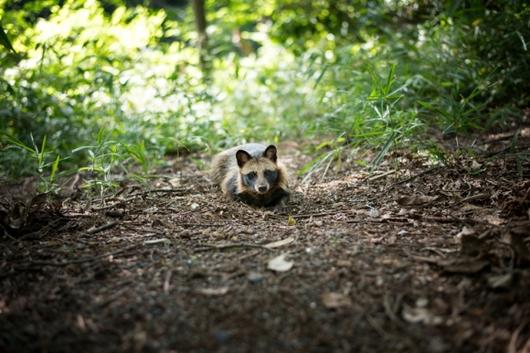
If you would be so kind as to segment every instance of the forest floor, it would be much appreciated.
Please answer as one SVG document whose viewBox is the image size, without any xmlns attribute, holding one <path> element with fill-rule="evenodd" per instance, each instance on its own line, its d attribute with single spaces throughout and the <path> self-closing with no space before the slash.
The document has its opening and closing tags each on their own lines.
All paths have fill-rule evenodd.
<svg viewBox="0 0 530 353">
<path fill-rule="evenodd" d="M 304 180 L 292 175 L 293 195 L 290 203 L 282 209 L 257 209 L 225 199 L 189 157 L 181 158 L 147 189 L 130 183 L 106 199 L 65 199 L 61 203 L 33 206 L 24 225 L 16 231 L 5 228 L 0 243 L 0 352 L 300 352 L 530 352 L 530 162 L 528 158 L 529 132 L 523 129 L 515 145 L 511 134 L 490 136 L 459 146 L 472 152 L 453 157 L 442 166 L 433 165 L 428 158 L 401 151 L 392 152 L 377 172 L 369 173 L 354 160 L 372 158 L 367 152 L 345 156 L 339 168 L 322 168 Z M 295 142 L 280 145 L 279 155 L 293 172 L 309 160 Z M 8 205 L 6 189 L 14 198 L 20 192 L 4 187 L 3 202 Z"/>
</svg>

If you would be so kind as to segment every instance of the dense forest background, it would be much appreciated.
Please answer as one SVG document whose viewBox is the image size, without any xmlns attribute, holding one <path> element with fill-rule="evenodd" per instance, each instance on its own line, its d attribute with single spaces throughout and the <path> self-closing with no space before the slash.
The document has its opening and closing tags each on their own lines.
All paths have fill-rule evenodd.
<svg viewBox="0 0 530 353">
<path fill-rule="evenodd" d="M 529 1 L 288 0 L 0 0 L 0 352 L 122 352 L 216 352 L 220 353 L 283 352 L 296 353 L 351 352 L 452 353 L 530 353 L 530 8 Z M 214 152 L 248 141 L 278 144 L 278 158 L 288 172 L 290 201 L 270 207 L 255 207 L 228 199 L 206 174 Z M 272 187 L 259 197 L 242 185 L 234 199 L 274 199 L 280 193 L 268 164 L 257 171 Z"/>
<path fill-rule="evenodd" d="M 337 157 L 345 147 L 365 145 L 379 151 L 372 163 L 377 166 L 391 147 L 405 145 L 443 159 L 437 139 L 484 129 L 500 129 L 527 119 L 530 100 L 530 6 L 521 1 L 457 1 L 359 0 L 317 1 L 295 0 L 154 1 L 91 0 L 45 1 L 0 0 L 0 179 L 11 179 L 26 175 L 40 175 L 42 190 L 51 191 L 59 175 L 88 171 L 98 189 L 115 184 L 112 172 L 142 179 L 165 162 L 163 156 L 189 151 L 212 151 L 244 141 L 303 139 L 313 141 L 314 162 Z"/>
</svg>

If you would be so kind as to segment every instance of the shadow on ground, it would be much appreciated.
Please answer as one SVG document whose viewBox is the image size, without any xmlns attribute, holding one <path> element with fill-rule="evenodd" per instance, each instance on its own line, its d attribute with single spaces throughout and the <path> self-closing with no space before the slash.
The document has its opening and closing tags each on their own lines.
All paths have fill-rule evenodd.
<svg viewBox="0 0 530 353">
<path fill-rule="evenodd" d="M 186 159 L 175 163 L 175 168 L 149 190 L 126 187 L 105 200 L 66 200 L 56 208 L 37 211 L 27 221 L 39 225 L 15 233 L 5 230 L 0 246 L 0 352 L 384 352 L 528 352 L 530 348 L 529 194 L 529 160 L 525 150 L 504 150 L 502 140 L 487 145 L 501 153 L 451 159 L 442 167 L 433 165 L 426 159 L 400 152 L 393 153 L 378 172 L 370 174 L 353 162 L 346 157 L 340 170 L 316 171 L 305 185 L 294 177 L 294 196 L 286 209 L 261 210 L 225 200 L 196 166 Z M 285 159 L 294 170 L 305 161 L 291 144 Z M 270 270 L 270 260 L 284 254 L 284 271 Z"/>
</svg>

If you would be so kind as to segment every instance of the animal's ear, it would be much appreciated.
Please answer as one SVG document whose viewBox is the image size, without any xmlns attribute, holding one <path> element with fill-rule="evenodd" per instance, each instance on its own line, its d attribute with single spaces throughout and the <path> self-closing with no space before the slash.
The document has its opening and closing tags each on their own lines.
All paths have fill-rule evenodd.
<svg viewBox="0 0 530 353">
<path fill-rule="evenodd" d="M 275 146 L 273 145 L 269 145 L 266 149 L 263 154 L 263 156 L 275 162 L 277 161 L 277 150 Z"/>
<path fill-rule="evenodd" d="M 243 150 L 238 150 L 236 153 L 236 157 L 238 165 L 241 168 L 252 158 L 251 155 L 247 152 Z"/>
</svg>

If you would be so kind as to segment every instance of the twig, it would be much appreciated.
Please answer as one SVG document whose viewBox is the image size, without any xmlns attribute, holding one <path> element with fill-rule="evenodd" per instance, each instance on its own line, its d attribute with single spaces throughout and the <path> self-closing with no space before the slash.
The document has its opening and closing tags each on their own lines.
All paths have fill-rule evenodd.
<svg viewBox="0 0 530 353">
<path fill-rule="evenodd" d="M 187 189 L 179 188 L 181 189 L 153 189 L 130 195 L 130 196 L 115 203 L 108 205 L 96 207 L 92 207 L 93 210 L 104 210 L 106 209 L 115 207 L 131 201 L 139 197 L 145 196 L 151 193 L 181 193 L 187 191 Z"/>
<path fill-rule="evenodd" d="M 516 145 L 510 144 L 510 145 L 498 151 L 493 151 L 485 154 L 484 157 L 487 158 L 495 157 L 495 156 L 508 152 L 521 150 L 521 151 L 529 147 L 530 147 L 530 144 L 524 144 Z"/>
<path fill-rule="evenodd" d="M 507 348 L 507 352 L 510 353 L 517 353 L 517 343 L 519 335 L 522 329 L 526 326 L 527 322 L 523 322 L 512 334 L 510 338 L 510 341 Z M 525 347 L 529 345 L 528 340 L 525 345 Z"/>
<path fill-rule="evenodd" d="M 408 257 L 414 260 L 427 263 L 439 265 L 441 260 L 443 260 L 442 257 L 430 257 L 420 256 L 412 254 L 407 251 L 404 251 L 407 256 Z"/>
<path fill-rule="evenodd" d="M 391 170 L 384 173 L 372 176 L 365 179 L 367 181 L 374 181 L 385 177 L 392 174 L 396 173 L 396 170 Z"/>
<path fill-rule="evenodd" d="M 472 224 L 478 223 L 477 221 L 470 218 L 466 218 L 462 219 L 451 217 L 446 217 L 426 216 L 421 216 L 417 217 L 411 217 L 411 218 L 420 220 L 427 221 L 442 223 L 474 223 Z"/>
<path fill-rule="evenodd" d="M 44 237 L 49 233 L 50 229 L 54 229 L 63 219 L 59 218 L 52 221 L 48 224 L 44 226 L 40 229 L 36 231 L 23 235 L 20 239 L 25 240 L 27 240 L 40 239 Z"/>
<path fill-rule="evenodd" d="M 203 244 L 203 247 L 196 248 L 194 252 L 201 252 L 213 250 L 222 250 L 234 248 L 252 248 L 263 249 L 269 251 L 273 251 L 273 249 L 268 248 L 265 246 L 256 244 L 242 243 L 233 243 L 229 244 Z"/>
<path fill-rule="evenodd" d="M 340 210 L 335 210 L 327 212 L 316 213 L 312 213 L 302 214 L 304 213 L 297 214 L 293 214 L 292 217 L 296 219 L 297 218 L 302 219 L 302 218 L 321 217 L 325 216 L 334 215 L 341 211 L 345 211 L 346 210 L 342 210 L 338 209 Z M 286 216 L 289 214 L 283 214 Z"/>
<path fill-rule="evenodd" d="M 114 221 L 102 225 L 98 227 L 93 227 L 87 230 L 87 233 L 90 234 L 94 234 L 99 232 L 113 227 L 119 223 L 118 221 Z"/>
<path fill-rule="evenodd" d="M 133 249 L 138 247 L 142 244 L 135 244 L 112 252 L 92 257 L 88 257 L 79 259 L 75 259 L 67 261 L 58 262 L 50 261 L 31 261 L 29 265 L 42 266 L 61 267 L 66 266 L 72 264 L 78 264 L 95 261 L 99 259 L 105 258 L 110 256 L 114 256 Z"/>
<path fill-rule="evenodd" d="M 380 336 L 384 338 L 388 338 L 389 336 L 380 326 L 369 314 L 365 313 L 365 318 L 366 316 L 367 321 L 370 325 Z"/>
<path fill-rule="evenodd" d="M 369 219 L 371 218 L 360 219 L 356 218 L 356 219 L 347 220 L 346 223 L 384 223 L 401 224 L 406 225 L 406 223 L 410 223 L 412 219 L 392 217 L 393 218 L 389 218 Z"/>
<path fill-rule="evenodd" d="M 400 324 L 401 322 L 397 316 L 396 313 L 399 309 L 400 304 L 403 296 L 401 294 L 397 294 L 396 299 L 396 300 L 393 305 L 392 303 L 392 299 L 389 293 L 387 291 L 384 296 L 383 304 L 385 311 L 386 315 L 394 322 Z"/>
<path fill-rule="evenodd" d="M 163 285 L 163 291 L 166 295 L 169 291 L 170 287 L 170 283 L 172 274 L 172 270 L 168 269 L 166 273 L 165 278 Z"/>
<path fill-rule="evenodd" d="M 250 252 L 242 256 L 237 260 L 240 262 L 241 262 L 249 258 L 256 256 L 258 253 L 259 255 L 259 250 L 255 250 L 255 251 Z"/>
<path fill-rule="evenodd" d="M 434 166 L 424 171 L 405 179 L 397 182 L 392 185 L 391 185 L 389 190 L 397 186 L 411 181 L 417 178 L 421 177 L 425 175 L 433 172 L 441 168 L 441 166 Z"/>
<path fill-rule="evenodd" d="M 189 227 L 220 227 L 230 225 L 230 223 L 175 223 L 176 226 Z"/>
<path fill-rule="evenodd" d="M 96 308 L 101 309 L 112 303 L 112 302 L 121 297 L 130 290 L 130 286 L 132 283 L 132 281 L 125 281 L 127 282 L 121 284 L 122 288 L 113 291 L 113 293 L 107 297 L 107 299 L 96 305 Z"/>
<path fill-rule="evenodd" d="M 446 254 L 443 253 L 442 250 L 438 249 L 434 247 L 424 247 L 419 250 L 422 250 L 429 251 L 433 252 L 438 255 L 442 257 L 446 257 Z"/>
<path fill-rule="evenodd" d="M 491 197 L 492 196 L 488 193 L 480 193 L 475 195 L 469 196 L 459 201 L 454 204 L 455 206 L 458 205 L 462 204 L 466 202 L 481 200 L 483 200 Z"/>
</svg>

